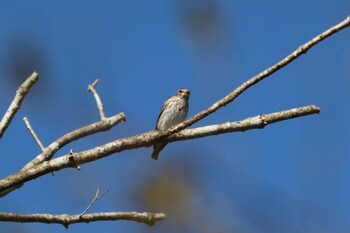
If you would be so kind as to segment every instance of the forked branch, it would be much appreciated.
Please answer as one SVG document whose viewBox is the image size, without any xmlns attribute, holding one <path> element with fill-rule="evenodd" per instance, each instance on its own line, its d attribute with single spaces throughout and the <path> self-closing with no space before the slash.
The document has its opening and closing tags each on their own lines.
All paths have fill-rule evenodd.
<svg viewBox="0 0 350 233">
<path fill-rule="evenodd" d="M 100 193 L 100 186 L 98 186 L 96 193 L 93 199 L 86 209 L 80 214 L 81 216 L 87 213 L 92 206 L 93 206 L 95 202 L 108 193 L 109 191 L 108 189 L 104 192 L 101 194 Z"/>
<path fill-rule="evenodd" d="M 260 115 L 239 121 L 213 125 L 189 129 L 184 129 L 197 122 L 233 101 L 241 94 L 252 86 L 263 80 L 290 63 L 321 41 L 350 25 L 350 15 L 345 20 L 322 33 L 301 46 L 296 50 L 279 62 L 263 71 L 242 84 L 230 93 L 206 109 L 198 113 L 189 119 L 170 129 L 165 131 L 150 131 L 137 135 L 116 140 L 106 144 L 88 150 L 75 153 L 70 153 L 54 159 L 51 158 L 59 149 L 71 142 L 88 135 L 107 130 L 125 120 L 125 115 L 122 113 L 109 118 L 105 118 L 103 106 L 98 94 L 95 89 L 98 80 L 89 86 L 88 90 L 92 92 L 95 98 L 101 119 L 100 121 L 73 131 L 61 137 L 42 150 L 40 154 L 26 165 L 23 169 L 16 173 L 0 180 L 0 196 L 3 196 L 27 182 L 49 173 L 67 168 L 74 168 L 82 164 L 88 163 L 122 151 L 144 147 L 148 147 L 160 141 L 165 141 L 170 142 L 197 138 L 232 132 L 243 131 L 262 128 L 268 125 L 281 121 L 318 113 L 320 108 L 313 105 L 306 106 L 273 113 Z M 113 212 L 86 214 L 89 207 L 82 214 L 74 215 L 26 214 L 0 213 L 0 221 L 56 223 L 68 227 L 69 224 L 84 222 L 112 220 L 128 220 L 142 222 L 151 225 L 156 221 L 164 220 L 165 215 L 161 213 Z M 37 79 L 37 74 L 33 73 L 31 77 L 26 80 L 17 91 L 17 94 L 9 109 L 0 123 L 0 137 L 1 137 L 18 109 L 25 95 Z M 100 197 L 99 192 L 97 192 L 95 197 Z M 90 206 L 95 202 L 93 201 Z"/>
<path fill-rule="evenodd" d="M 155 130 L 129 137 L 120 139 L 114 141 L 89 150 L 79 152 L 72 154 L 68 154 L 60 157 L 40 164 L 32 168 L 24 170 L 0 180 L 0 192 L 12 187 L 26 182 L 48 173 L 66 168 L 74 168 L 78 165 L 101 159 L 109 155 L 127 150 L 143 147 L 147 147 L 161 140 L 168 141 L 177 141 L 203 137 L 225 133 L 239 131 L 244 131 L 254 129 L 262 128 L 270 124 L 285 120 L 312 114 L 317 114 L 320 110 L 318 107 L 312 105 L 304 107 L 297 108 L 269 114 L 260 115 L 236 122 L 227 123 L 211 126 L 184 130 L 165 139 L 164 136 L 168 131 L 157 131 Z"/>
<path fill-rule="evenodd" d="M 180 131 L 181 130 L 188 127 L 209 115 L 213 113 L 222 107 L 225 106 L 234 100 L 241 94 L 249 88 L 268 77 L 277 71 L 289 64 L 300 56 L 305 53 L 314 46 L 320 42 L 336 33 L 341 30 L 345 28 L 350 26 L 350 15 L 345 20 L 323 32 L 304 44 L 300 46 L 293 52 L 277 63 L 261 72 L 242 84 L 237 88 L 223 98 L 218 101 L 206 109 L 198 113 L 189 119 L 169 129 L 165 137 Z"/>
</svg>

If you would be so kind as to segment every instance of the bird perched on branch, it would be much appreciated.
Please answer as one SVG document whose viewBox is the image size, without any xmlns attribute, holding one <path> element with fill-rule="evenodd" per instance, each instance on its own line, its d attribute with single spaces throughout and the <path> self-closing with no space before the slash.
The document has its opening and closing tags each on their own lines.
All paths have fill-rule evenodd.
<svg viewBox="0 0 350 233">
<path fill-rule="evenodd" d="M 187 116 L 189 108 L 189 103 L 190 91 L 187 89 L 183 88 L 178 90 L 174 96 L 172 96 L 165 101 L 162 107 L 156 123 L 156 130 L 165 130 L 184 121 Z M 153 159 L 157 160 L 160 151 L 168 144 L 163 142 L 161 143 L 154 144 L 153 148 L 153 152 L 151 156 Z"/>
</svg>

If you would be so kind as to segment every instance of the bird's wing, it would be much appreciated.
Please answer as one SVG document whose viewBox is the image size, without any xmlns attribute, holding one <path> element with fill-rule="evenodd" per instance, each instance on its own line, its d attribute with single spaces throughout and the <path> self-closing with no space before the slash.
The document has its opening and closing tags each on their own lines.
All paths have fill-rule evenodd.
<svg viewBox="0 0 350 233">
<path fill-rule="evenodd" d="M 165 109 L 166 109 L 170 102 L 170 99 L 173 97 L 169 97 L 164 103 L 162 107 L 158 116 L 156 126 L 155 128 L 157 131 L 158 127 L 159 120 Z"/>
</svg>

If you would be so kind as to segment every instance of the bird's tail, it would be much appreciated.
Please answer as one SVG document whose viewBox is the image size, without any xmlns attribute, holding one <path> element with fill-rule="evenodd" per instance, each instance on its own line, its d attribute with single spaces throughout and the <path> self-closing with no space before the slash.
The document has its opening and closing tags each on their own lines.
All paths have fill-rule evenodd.
<svg viewBox="0 0 350 233">
<path fill-rule="evenodd" d="M 168 143 L 161 143 L 159 144 L 160 143 L 156 144 L 153 147 L 153 152 L 151 156 L 152 159 L 157 160 L 160 152 L 166 145 Z"/>
<path fill-rule="evenodd" d="M 161 151 L 158 151 L 154 150 L 151 156 L 152 159 L 157 160 L 159 155 L 159 152 Z"/>
</svg>

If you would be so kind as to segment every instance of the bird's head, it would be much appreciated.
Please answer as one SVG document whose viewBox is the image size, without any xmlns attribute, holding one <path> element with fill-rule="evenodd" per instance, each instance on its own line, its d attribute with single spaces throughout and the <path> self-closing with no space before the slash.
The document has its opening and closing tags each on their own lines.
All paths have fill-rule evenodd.
<svg viewBox="0 0 350 233">
<path fill-rule="evenodd" d="M 177 91 L 176 96 L 180 97 L 181 98 L 189 99 L 190 95 L 190 91 L 189 90 L 185 88 L 182 88 Z"/>
</svg>

